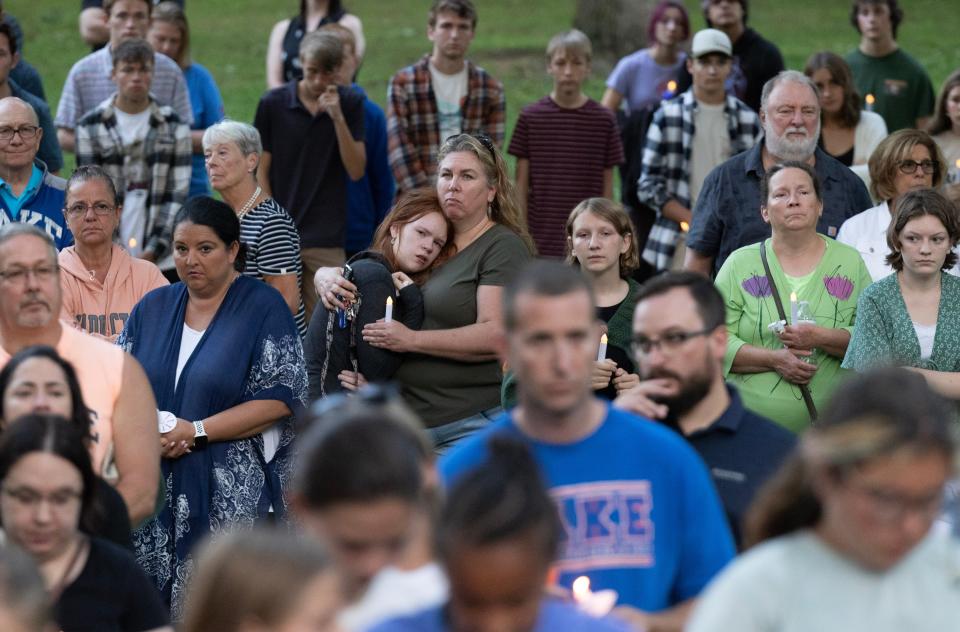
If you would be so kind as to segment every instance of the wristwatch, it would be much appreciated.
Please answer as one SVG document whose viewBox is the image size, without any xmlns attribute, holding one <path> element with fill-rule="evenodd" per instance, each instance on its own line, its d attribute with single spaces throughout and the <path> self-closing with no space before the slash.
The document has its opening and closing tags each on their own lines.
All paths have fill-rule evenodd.
<svg viewBox="0 0 960 632">
<path fill-rule="evenodd" d="M 201 450 L 207 447 L 209 441 L 208 436 L 205 430 L 203 420 L 193 421 L 195 432 L 193 449 Z"/>
</svg>

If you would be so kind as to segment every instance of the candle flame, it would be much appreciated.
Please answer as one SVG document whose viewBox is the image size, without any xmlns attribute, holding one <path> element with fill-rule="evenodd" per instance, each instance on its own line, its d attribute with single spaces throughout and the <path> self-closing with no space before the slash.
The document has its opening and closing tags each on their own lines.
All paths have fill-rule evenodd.
<svg viewBox="0 0 960 632">
<path fill-rule="evenodd" d="M 129 247 L 134 249 L 137 245 L 137 241 L 135 238 L 131 237 L 128 242 Z"/>
<path fill-rule="evenodd" d="M 590 579 L 586 576 L 580 576 L 573 582 L 572 591 L 574 599 L 579 602 L 582 601 L 590 595 Z"/>
<path fill-rule="evenodd" d="M 689 225 L 686 221 L 681 221 L 680 224 L 681 231 L 685 233 L 689 231 Z"/>
<path fill-rule="evenodd" d="M 790 297 L 791 302 L 796 302 L 797 300 L 797 295 L 795 292 L 791 292 Z"/>
<path fill-rule="evenodd" d="M 602 335 L 600 340 L 601 344 L 607 344 L 608 342 L 608 338 L 606 334 L 602 334 Z M 588 581 L 589 583 L 589 578 L 584 578 Z"/>
<path fill-rule="evenodd" d="M 387 305 L 392 305 L 393 303 L 393 301 L 392 297 L 387 297 L 386 302 Z"/>
<path fill-rule="evenodd" d="M 959 170 L 960 168 L 960 159 L 957 159 L 955 163 L 956 166 Z"/>
<path fill-rule="evenodd" d="M 668 81 L 667 86 L 668 90 L 672 92 L 675 92 L 677 88 L 677 82 L 673 80 L 669 80 L 671 81 Z"/>
<path fill-rule="evenodd" d="M 865 100 L 868 105 L 872 105 L 874 104 L 876 99 L 875 98 L 873 94 L 868 93 L 865 98 Z"/>
</svg>

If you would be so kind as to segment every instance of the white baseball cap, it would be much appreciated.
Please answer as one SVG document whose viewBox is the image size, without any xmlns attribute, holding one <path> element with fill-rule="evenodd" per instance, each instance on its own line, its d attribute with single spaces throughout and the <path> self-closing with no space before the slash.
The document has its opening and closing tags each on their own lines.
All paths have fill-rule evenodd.
<svg viewBox="0 0 960 632">
<path fill-rule="evenodd" d="M 732 45 L 728 36 L 722 31 L 715 29 L 705 29 L 696 33 L 692 42 L 692 57 L 697 58 L 712 53 L 719 53 L 732 58 Z"/>
</svg>

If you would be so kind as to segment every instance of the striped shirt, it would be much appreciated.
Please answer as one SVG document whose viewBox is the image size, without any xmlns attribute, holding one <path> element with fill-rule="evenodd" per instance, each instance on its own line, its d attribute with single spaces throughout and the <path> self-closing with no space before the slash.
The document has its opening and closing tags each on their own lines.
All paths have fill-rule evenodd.
<svg viewBox="0 0 960 632">
<path fill-rule="evenodd" d="M 299 246 L 300 242 L 299 234 L 291 217 L 274 199 L 269 197 L 247 213 L 241 220 L 241 231 L 240 240 L 246 247 L 246 263 L 243 274 L 260 280 L 268 276 L 281 276 L 296 273 L 298 288 L 301 284 L 302 268 Z M 304 307 L 301 299 L 295 318 L 297 328 L 302 339 L 306 333 L 306 325 Z"/>
<path fill-rule="evenodd" d="M 536 244 L 539 255 L 560 258 L 566 254 L 565 224 L 570 213 L 577 204 L 586 198 L 604 196 L 604 172 L 625 160 L 616 118 L 610 110 L 591 99 L 579 108 L 562 108 L 548 96 L 522 109 L 509 145 L 509 154 L 529 161 L 529 190 L 526 202 L 529 229 Z"/>
</svg>

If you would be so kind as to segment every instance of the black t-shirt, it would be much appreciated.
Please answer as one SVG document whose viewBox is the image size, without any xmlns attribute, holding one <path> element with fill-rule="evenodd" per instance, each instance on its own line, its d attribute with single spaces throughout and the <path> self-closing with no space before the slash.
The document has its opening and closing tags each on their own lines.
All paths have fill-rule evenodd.
<svg viewBox="0 0 960 632">
<path fill-rule="evenodd" d="M 845 166 L 850 167 L 853 165 L 855 146 L 851 146 L 849 150 L 842 154 L 838 155 L 830 154 L 825 148 L 823 140 L 823 135 L 821 134 L 818 141 L 818 146 L 838 161 Z"/>
<path fill-rule="evenodd" d="M 95 502 L 95 524 L 91 525 L 90 535 L 96 536 L 112 542 L 124 548 L 132 551 L 131 530 L 128 509 L 122 497 L 117 490 L 104 480 L 98 477 L 97 482 Z"/>
<path fill-rule="evenodd" d="M 64 632 L 139 632 L 169 625 L 169 616 L 157 589 L 137 564 L 131 553 L 105 540 L 94 537 L 90 539 L 90 552 L 84 568 L 74 582 L 65 588 L 55 606 L 56 621 Z"/>
</svg>

